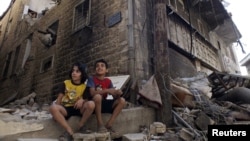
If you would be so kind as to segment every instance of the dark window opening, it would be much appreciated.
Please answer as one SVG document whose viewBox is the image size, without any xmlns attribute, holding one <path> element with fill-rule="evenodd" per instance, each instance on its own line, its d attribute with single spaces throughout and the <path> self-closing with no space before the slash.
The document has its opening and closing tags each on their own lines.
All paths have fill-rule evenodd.
<svg viewBox="0 0 250 141">
<path fill-rule="evenodd" d="M 28 11 L 28 15 L 32 18 L 37 18 L 37 12 L 34 11 L 29 9 Z"/>
<path fill-rule="evenodd" d="M 52 38 L 50 45 L 50 46 L 54 46 L 52 45 L 56 44 L 57 35 L 59 23 L 59 21 L 54 22 L 50 27 L 49 25 L 49 28 L 47 30 L 48 33 L 51 34 L 51 38 Z"/>
<path fill-rule="evenodd" d="M 53 67 L 53 56 L 51 56 L 48 58 L 43 60 L 40 71 L 41 73 L 45 72 L 49 70 Z"/>
</svg>

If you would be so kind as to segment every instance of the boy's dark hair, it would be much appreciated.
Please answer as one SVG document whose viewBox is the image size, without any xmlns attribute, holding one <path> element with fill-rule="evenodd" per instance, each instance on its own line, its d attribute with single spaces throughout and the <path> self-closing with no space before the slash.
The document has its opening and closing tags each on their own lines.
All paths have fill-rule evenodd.
<svg viewBox="0 0 250 141">
<path fill-rule="evenodd" d="M 104 59 L 100 59 L 96 61 L 94 65 L 96 69 L 96 64 L 99 63 L 104 63 L 106 67 L 107 68 L 108 68 L 108 64 Z"/>
<path fill-rule="evenodd" d="M 77 62 L 73 64 L 69 73 L 69 76 L 72 80 L 72 76 L 71 76 L 73 69 L 74 66 L 77 66 L 81 73 L 81 83 L 84 83 L 88 78 L 87 72 L 87 68 L 86 64 L 84 64 L 80 62 Z"/>
</svg>

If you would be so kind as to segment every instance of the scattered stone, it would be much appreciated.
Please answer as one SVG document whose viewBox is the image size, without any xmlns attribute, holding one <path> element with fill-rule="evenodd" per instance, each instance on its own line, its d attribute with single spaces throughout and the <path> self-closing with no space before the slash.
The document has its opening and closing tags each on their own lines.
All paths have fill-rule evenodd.
<svg viewBox="0 0 250 141">
<path fill-rule="evenodd" d="M 14 109 L 0 108 L 0 113 L 12 113 L 16 111 Z"/>
<path fill-rule="evenodd" d="M 78 140 L 91 141 L 95 141 L 95 135 L 93 134 L 87 134 L 75 133 L 73 136 L 74 140 Z"/>
<path fill-rule="evenodd" d="M 25 138 L 27 139 L 23 138 L 20 138 L 16 140 L 19 141 L 59 141 L 57 139 L 53 139 L 39 138 Z"/>
<path fill-rule="evenodd" d="M 0 120 L 0 138 L 5 136 L 7 135 L 11 135 L 19 133 L 29 132 L 33 131 L 42 130 L 44 128 L 42 124 L 32 123 L 27 123 L 23 121 L 24 122 L 16 122 L 10 121 L 12 122 L 7 122 Z M 7 128 L 1 128 L 3 127 L 9 127 Z"/>
<path fill-rule="evenodd" d="M 142 133 L 132 133 L 130 134 L 126 134 L 122 136 L 122 141 L 147 141 L 150 139 L 147 137 L 148 136 Z"/>
<path fill-rule="evenodd" d="M 162 134 L 166 132 L 166 125 L 160 122 L 154 122 L 154 123 L 150 125 L 150 132 L 149 130 L 150 134 L 154 135 L 161 134 Z"/>
<path fill-rule="evenodd" d="M 201 130 L 204 131 L 202 130 L 207 130 L 208 129 L 208 125 L 212 124 L 211 123 L 210 121 L 211 121 L 209 117 L 203 112 L 201 112 L 203 111 L 199 112 L 195 121 L 196 126 Z"/>
<path fill-rule="evenodd" d="M 194 135 L 193 133 L 184 128 L 182 128 L 179 132 L 179 137 L 185 141 L 193 141 Z"/>
</svg>

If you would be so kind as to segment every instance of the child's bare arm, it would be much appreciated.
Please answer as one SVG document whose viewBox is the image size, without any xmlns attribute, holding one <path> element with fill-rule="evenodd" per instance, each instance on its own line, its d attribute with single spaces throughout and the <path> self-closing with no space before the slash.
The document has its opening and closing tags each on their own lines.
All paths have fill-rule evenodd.
<svg viewBox="0 0 250 141">
<path fill-rule="evenodd" d="M 59 93 L 57 99 L 56 100 L 56 104 L 61 105 L 61 102 L 64 95 L 63 93 Z"/>
<path fill-rule="evenodd" d="M 108 93 L 115 97 L 121 96 L 123 93 L 120 89 L 110 88 L 109 90 L 108 88 Z"/>
</svg>

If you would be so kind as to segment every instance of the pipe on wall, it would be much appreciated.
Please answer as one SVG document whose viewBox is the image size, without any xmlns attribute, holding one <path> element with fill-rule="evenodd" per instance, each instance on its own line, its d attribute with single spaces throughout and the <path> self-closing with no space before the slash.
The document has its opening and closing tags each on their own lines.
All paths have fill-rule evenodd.
<svg viewBox="0 0 250 141">
<path fill-rule="evenodd" d="M 133 26 L 134 22 L 133 18 L 134 20 L 133 3 L 134 5 L 133 1 L 134 2 L 133 0 L 128 0 L 128 57 L 129 65 L 128 63 L 129 67 L 129 73 L 131 77 L 132 81 L 135 77 L 135 54 L 134 37 L 134 31 Z"/>
</svg>

